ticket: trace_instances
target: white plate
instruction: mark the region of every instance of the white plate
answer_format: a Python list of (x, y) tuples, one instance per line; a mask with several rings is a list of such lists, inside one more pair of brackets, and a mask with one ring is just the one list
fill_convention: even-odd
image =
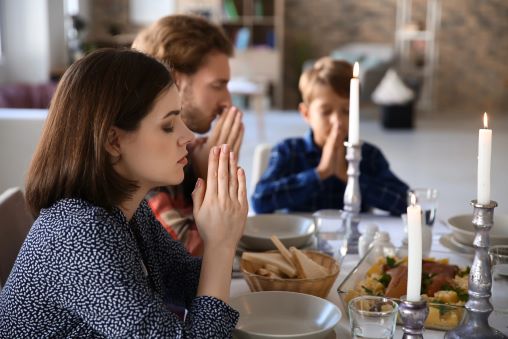
[(240, 339), (249, 338), (288, 338), (311, 339), (326, 338), (338, 323), (342, 316), (339, 308), (329, 301), (321, 298), (306, 294), (283, 291), (264, 291), (245, 294), (230, 300), (230, 305), (240, 313), (240, 318), (233, 336)]
[(258, 214), (260, 215), (248, 216), (244, 233), (240, 241), (242, 247), (248, 250), (253, 250), (262, 251), (275, 249), (270, 237), (275, 234), (286, 247), (294, 246), (295, 247), (300, 247), (304, 246), (315, 232), (315, 227), (312, 219), (300, 216), (284, 214)]
[(449, 249), (456, 252), (469, 255), (473, 255), (474, 253), (474, 248), (471, 246), (465, 245), (458, 242), (453, 238), (453, 234), (449, 233), (451, 234), (445, 234), (441, 236), (439, 240), (440, 244)]
[[(475, 234), (474, 226), (472, 223), (472, 214), (464, 214), (452, 217), (448, 219), (448, 224), (453, 233), (453, 238), (460, 243), (471, 246), (473, 242)], [(498, 215), (494, 214), (494, 224), (489, 234), (490, 238), (490, 245), (501, 245), (508, 244), (508, 215)]]

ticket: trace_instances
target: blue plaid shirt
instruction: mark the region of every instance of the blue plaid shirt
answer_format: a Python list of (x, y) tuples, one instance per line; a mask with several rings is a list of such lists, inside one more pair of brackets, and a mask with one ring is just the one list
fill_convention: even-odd
[[(257, 213), (270, 213), (276, 210), (281, 210), (305, 212), (312, 212), (322, 209), (341, 209), (343, 205), (343, 199), (346, 183), (334, 176), (321, 181), (316, 171), (320, 160), (322, 151), (313, 141), (313, 134), (310, 130), (303, 138), (293, 138), (287, 139), (275, 146), (272, 150), (268, 167), (258, 183), (252, 198), (252, 206)], [(363, 142), (362, 147), (362, 156), (359, 181), (362, 198), (362, 212), (372, 207), (387, 211), (394, 215), (399, 215), (406, 212), (406, 197), (408, 186), (394, 175), (390, 170), (388, 162), (378, 148), (368, 143)]]

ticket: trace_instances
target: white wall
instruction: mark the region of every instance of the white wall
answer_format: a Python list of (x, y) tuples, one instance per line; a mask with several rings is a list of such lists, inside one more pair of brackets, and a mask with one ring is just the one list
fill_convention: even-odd
[(1, 67), (3, 76), (0, 80), (4, 82), (20, 82), (37, 83), (46, 82), (49, 77), (50, 55), (48, 24), (48, 2), (39, 0), (1, 0), (0, 7), (2, 16), (4, 57)]
[(63, 69), (67, 64), (67, 52), (65, 32), (64, 9), (64, 0), (48, 0), (48, 12), (49, 46), (49, 64), (50, 70), (57, 69)]
[(0, 109), (0, 193), (9, 188), (17, 186), (24, 189), (25, 176), (33, 154), (38, 143), (47, 113), (47, 110), (24, 109)]

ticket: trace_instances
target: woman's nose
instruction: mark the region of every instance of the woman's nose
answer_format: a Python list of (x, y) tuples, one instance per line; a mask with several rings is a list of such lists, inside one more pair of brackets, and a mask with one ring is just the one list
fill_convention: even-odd
[(182, 134), (178, 139), (178, 145), (180, 146), (184, 146), (190, 143), (196, 139), (195, 135), (186, 125), (182, 120), (183, 129)]

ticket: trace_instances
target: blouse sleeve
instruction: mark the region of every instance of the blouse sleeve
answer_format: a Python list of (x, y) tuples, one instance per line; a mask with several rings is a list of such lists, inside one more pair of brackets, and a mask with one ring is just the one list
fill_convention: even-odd
[[(98, 226), (97, 219), (87, 222), (81, 222), (64, 235), (54, 250), (58, 255), (53, 266), (56, 272), (53, 279), (62, 289), (58, 300), (64, 307), (94, 330), (107, 337), (158, 337), (207, 338), (230, 337), (238, 318), (238, 313), (222, 301), (211, 297), (197, 297), (192, 300), (188, 316), (184, 322), (168, 309), (162, 298), (151, 289), (149, 278), (143, 271), (143, 266), (140, 262), (135, 243), (129, 238), (130, 234), (124, 230), (117, 224), (103, 220)], [(90, 231), (84, 234), (84, 229)], [(88, 236), (83, 240), (83, 234)], [(184, 282), (186, 277), (181, 277)]]

